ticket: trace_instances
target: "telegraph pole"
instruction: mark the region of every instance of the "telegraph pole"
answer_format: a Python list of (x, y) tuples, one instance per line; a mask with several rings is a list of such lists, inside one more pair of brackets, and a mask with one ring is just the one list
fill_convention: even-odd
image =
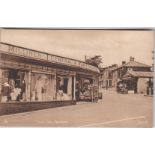
[(154, 51), (152, 51), (152, 71), (154, 71)]

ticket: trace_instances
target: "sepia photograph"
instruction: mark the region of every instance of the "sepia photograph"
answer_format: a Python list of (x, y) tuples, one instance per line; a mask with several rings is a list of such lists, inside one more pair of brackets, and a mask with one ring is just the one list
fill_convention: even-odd
[(154, 48), (155, 36), (154, 30), (150, 29), (66, 29), (10, 28), (0, 28), (0, 127), (52, 127), (91, 128), (153, 128), (153, 99), (154, 89), (153, 85), (154, 67)]

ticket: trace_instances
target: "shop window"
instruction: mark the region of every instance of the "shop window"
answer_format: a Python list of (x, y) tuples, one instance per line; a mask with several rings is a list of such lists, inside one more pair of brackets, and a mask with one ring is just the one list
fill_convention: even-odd
[(31, 82), (31, 101), (50, 101), (54, 100), (55, 96), (55, 92), (54, 89), (55, 85), (54, 84), (55, 82), (54, 75), (49, 75), (36, 73), (32, 73)]
[(79, 100), (91, 100), (92, 94), (91, 95), (92, 91), (91, 93), (93, 84), (93, 79), (80, 78), (76, 83), (76, 99)]
[(56, 88), (57, 92), (57, 100), (72, 100), (72, 93), (73, 95), (72, 90), (72, 84), (73, 86), (72, 76), (67, 76), (69, 77), (65, 76), (57, 76), (57, 80), (56, 84), (57, 90)]
[(2, 68), (0, 74), (1, 80), (1, 82), (0, 86), (1, 85), (0, 89), (1, 95), (0, 95), (1, 97), (0, 98), (1, 102), (5, 102), (22, 101), (26, 101), (27, 97), (26, 95), (27, 91), (26, 89), (27, 83), (26, 72), (18, 70), (12, 69), (2, 70)]

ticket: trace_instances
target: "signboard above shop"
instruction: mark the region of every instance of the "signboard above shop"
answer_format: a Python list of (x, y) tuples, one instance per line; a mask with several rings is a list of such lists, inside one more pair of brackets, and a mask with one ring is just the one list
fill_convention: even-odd
[(52, 63), (65, 65), (73, 67), (76, 67), (89, 70), (95, 72), (99, 73), (99, 69), (98, 68), (91, 65), (85, 63), (81, 61), (76, 60), (63, 57), (50, 54), (47, 53), (34, 50), (21, 47), (12, 45), (11, 44), (1, 43), (0, 44), (0, 52), (14, 55), (23, 57), (28, 58), (40, 60), (47, 61)]

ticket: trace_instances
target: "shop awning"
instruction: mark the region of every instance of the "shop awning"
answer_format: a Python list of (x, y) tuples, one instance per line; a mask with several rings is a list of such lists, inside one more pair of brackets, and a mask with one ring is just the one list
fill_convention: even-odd
[(124, 75), (122, 79), (128, 79), (133, 77), (142, 78), (153, 78), (153, 72), (149, 72), (137, 71), (131, 71), (129, 72), (128, 72)]
[(123, 75), (122, 80), (129, 80), (133, 78), (134, 77), (129, 76), (125, 76), (125, 78)]

